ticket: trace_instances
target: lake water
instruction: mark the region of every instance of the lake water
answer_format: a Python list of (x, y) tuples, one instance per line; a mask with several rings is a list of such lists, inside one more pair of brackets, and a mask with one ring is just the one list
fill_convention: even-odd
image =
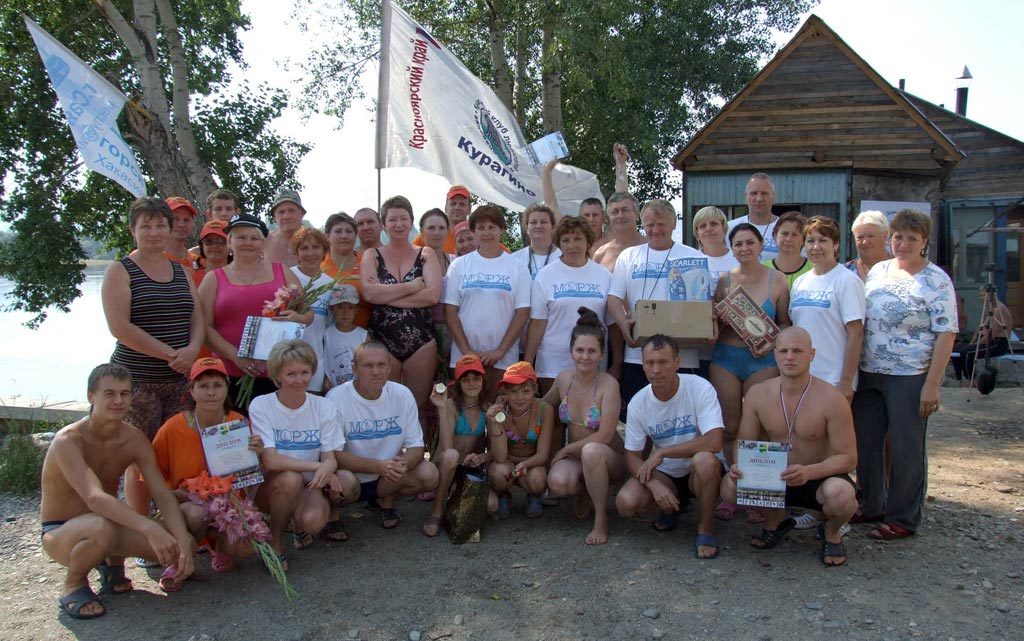
[[(102, 309), (100, 289), (105, 266), (96, 266), (85, 269), (86, 280), (81, 286), (82, 295), (73, 302), (68, 313), (55, 311), (34, 331), (23, 324), (33, 316), (29, 313), (8, 311), (0, 312), (0, 333), (3, 337), (0, 353), (0, 398), (6, 399), (18, 396), (27, 399), (45, 398), (49, 401), (85, 401), (87, 375), (96, 365), (108, 361), (114, 347), (114, 340), (107, 328)], [(0, 298), (6, 306), (14, 284), (6, 279), (0, 279)]]

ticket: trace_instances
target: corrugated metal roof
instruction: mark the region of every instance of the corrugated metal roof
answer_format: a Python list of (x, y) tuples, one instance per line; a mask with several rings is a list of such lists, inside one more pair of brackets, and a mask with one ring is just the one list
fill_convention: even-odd
[[(837, 203), (844, 205), (847, 199), (847, 169), (823, 169), (819, 170), (775, 171), (769, 172), (776, 189), (776, 202), (809, 204), (816, 203)], [(745, 190), (751, 172), (685, 172), (684, 195), (688, 208), (700, 205), (746, 205)]]

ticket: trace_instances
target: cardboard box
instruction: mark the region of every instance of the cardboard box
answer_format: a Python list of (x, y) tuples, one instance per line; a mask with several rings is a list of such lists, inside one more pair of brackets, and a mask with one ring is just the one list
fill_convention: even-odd
[(633, 335), (635, 340), (640, 341), (656, 334), (663, 334), (677, 339), (702, 341), (714, 338), (713, 302), (709, 301), (678, 301), (638, 300), (634, 309), (634, 320)]

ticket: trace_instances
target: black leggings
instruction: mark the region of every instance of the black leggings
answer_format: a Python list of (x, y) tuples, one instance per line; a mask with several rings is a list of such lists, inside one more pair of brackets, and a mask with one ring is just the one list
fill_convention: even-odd
[(988, 357), (996, 357), (1006, 354), (1009, 350), (1008, 339), (1004, 337), (999, 337), (986, 344), (965, 343), (957, 345), (953, 350), (959, 353), (951, 359), (954, 369), (956, 380), (962, 380), (965, 376), (970, 377), (976, 360)]

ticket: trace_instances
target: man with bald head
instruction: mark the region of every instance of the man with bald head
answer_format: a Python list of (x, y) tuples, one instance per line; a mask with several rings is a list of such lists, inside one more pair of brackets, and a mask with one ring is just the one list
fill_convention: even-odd
[[(737, 440), (756, 440), (789, 443), (788, 465), (780, 477), (786, 482), (786, 506), (822, 511), (826, 520), (818, 529), (822, 539), (821, 562), (827, 566), (844, 565), (847, 559), (840, 529), (855, 513), (857, 506), (855, 488), (849, 474), (856, 467), (857, 453), (852, 416), (849, 404), (839, 390), (824, 380), (811, 376), (809, 370), (814, 354), (810, 336), (804, 329), (795, 326), (784, 329), (776, 338), (775, 354), (780, 376), (753, 386), (746, 395)], [(765, 510), (765, 528), (750, 541), (754, 549), (768, 549), (776, 546), (796, 523), (781, 509)], [(735, 463), (723, 483), (723, 500), (733, 502), (736, 498), (736, 481), (743, 476), (743, 470)]]

